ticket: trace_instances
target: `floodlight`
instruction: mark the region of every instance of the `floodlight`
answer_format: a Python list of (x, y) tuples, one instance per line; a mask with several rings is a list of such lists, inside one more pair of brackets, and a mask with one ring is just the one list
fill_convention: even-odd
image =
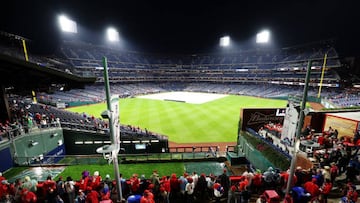
[(119, 35), (118, 31), (114, 28), (108, 28), (107, 31), (107, 37), (109, 41), (114, 42), (118, 42), (119, 40)]
[(271, 33), (267, 30), (264, 30), (257, 34), (256, 39), (256, 43), (265, 43), (269, 42), (270, 34)]
[(221, 37), (220, 40), (220, 46), (225, 47), (229, 46), (230, 44), (230, 37), (228, 36), (223, 36), (225, 37)]
[(63, 32), (77, 33), (77, 25), (75, 21), (71, 20), (67, 17), (63, 15), (61, 15), (60, 17), (59, 15), (59, 19), (58, 17), (60, 27)]

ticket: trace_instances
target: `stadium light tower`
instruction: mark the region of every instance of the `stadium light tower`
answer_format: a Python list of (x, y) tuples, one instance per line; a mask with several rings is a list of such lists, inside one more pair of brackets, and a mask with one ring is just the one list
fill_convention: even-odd
[(220, 46), (222, 47), (226, 47), (230, 46), (230, 37), (228, 36), (224, 36), (220, 38)]
[(119, 42), (119, 35), (118, 31), (114, 28), (113, 27), (109, 27), (107, 30), (107, 39), (111, 42)]
[(256, 35), (256, 43), (268, 43), (270, 39), (270, 32), (268, 30), (264, 30), (260, 32)]
[(66, 16), (64, 15), (60, 15), (58, 18), (59, 25), (61, 30), (64, 32), (73, 33), (77, 33), (77, 26), (76, 22), (70, 19)]

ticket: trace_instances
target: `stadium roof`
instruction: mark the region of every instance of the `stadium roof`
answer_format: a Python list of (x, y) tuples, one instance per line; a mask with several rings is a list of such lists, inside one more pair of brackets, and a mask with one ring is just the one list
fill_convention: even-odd
[(233, 1), (205, 1), (201, 0), (191, 1), (149, 1), (145, 0), (123, 1), (110, 0), (104, 1), (67, 0), (57, 1), (25, 1), (15, 0), (6, 2), (6, 6), (1, 7), (1, 23), (0, 30), (19, 35), (33, 40), (35, 45), (39, 45), (31, 51), (50, 52), (57, 48), (63, 36), (57, 26), (57, 15), (65, 14), (78, 23), (77, 39), (92, 41), (97, 43), (101, 41), (107, 27), (112, 26), (117, 28), (127, 50), (136, 50), (158, 52), (189, 53), (206, 52), (212, 51), (218, 46), (219, 38), (225, 35), (229, 35), (234, 43), (238, 43), (240, 48), (255, 40), (256, 33), (265, 28), (270, 30), (274, 45), (283, 47), (327, 39), (337, 39), (341, 50), (347, 54), (358, 53), (359, 31), (356, 27), (360, 18), (356, 1), (325, 0), (313, 1), (267, 1), (255, 0)]
[(38, 63), (28, 62), (12, 57), (6, 55), (0, 54), (0, 84), (7, 88), (10, 87), (14, 88), (13, 92), (20, 94), (28, 94), (30, 90), (48, 90), (52, 84), (63, 84), (66, 88), (77, 87), (82, 87), (86, 84), (90, 84), (95, 82), (96, 78), (85, 78), (70, 74), (67, 74), (63, 72), (53, 68), (45, 67)]

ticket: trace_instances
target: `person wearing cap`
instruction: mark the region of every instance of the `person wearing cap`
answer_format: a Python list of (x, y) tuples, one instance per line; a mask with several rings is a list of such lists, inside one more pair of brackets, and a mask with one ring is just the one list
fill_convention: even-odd
[(104, 182), (105, 183), (108, 185), (110, 192), (112, 189), (112, 182), (111, 178), (109, 174), (106, 174)]
[(216, 202), (216, 203), (220, 203), (220, 200), (224, 193), (225, 193), (224, 189), (220, 183), (219, 182), (215, 182), (217, 183), (214, 183), (213, 188), (214, 195)]
[(260, 169), (257, 169), (255, 172), (252, 182), (251, 188), (252, 192), (257, 193), (259, 192), (262, 186), (262, 174)]
[(24, 179), (24, 181), (22, 185), (22, 188), (25, 188), (32, 192), (36, 193), (37, 189), (37, 185), (38, 183), (35, 179), (31, 179), (29, 176), (25, 176)]
[(228, 175), (227, 174), (227, 170), (225, 169), (223, 169), (223, 173), (218, 177), (219, 182), (223, 188), (224, 192), (223, 196), (226, 197), (227, 197), (230, 186), (230, 180)]
[(274, 169), (270, 166), (263, 174), (264, 186), (266, 189), (270, 189), (274, 188), (275, 185), (273, 181), (274, 179), (274, 173), (275, 175)]
[(89, 180), (90, 182), (89, 173), (90, 175), (89, 171), (83, 171), (82, 173), (82, 177), (78, 185), (80, 190), (81, 190), (85, 191), (87, 186), (88, 186)]
[(102, 177), (100, 176), (99, 171), (95, 171), (93, 176), (92, 179), (91, 183), (91, 187), (95, 189), (99, 188), (100, 184), (101, 180), (102, 182)]
[(147, 179), (146, 179), (144, 174), (142, 174), (140, 178), (140, 182), (139, 193), (142, 194), (143, 194), (143, 193), (148, 187), (150, 183)]

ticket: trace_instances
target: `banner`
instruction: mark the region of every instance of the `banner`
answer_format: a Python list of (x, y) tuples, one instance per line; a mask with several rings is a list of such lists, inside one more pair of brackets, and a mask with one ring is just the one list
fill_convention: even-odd
[(111, 105), (112, 115), (112, 122), (114, 133), (114, 144), (115, 144), (120, 147), (120, 128), (119, 115), (120, 117), (119, 110), (119, 95), (115, 95), (111, 96), (111, 102), (110, 100)]

